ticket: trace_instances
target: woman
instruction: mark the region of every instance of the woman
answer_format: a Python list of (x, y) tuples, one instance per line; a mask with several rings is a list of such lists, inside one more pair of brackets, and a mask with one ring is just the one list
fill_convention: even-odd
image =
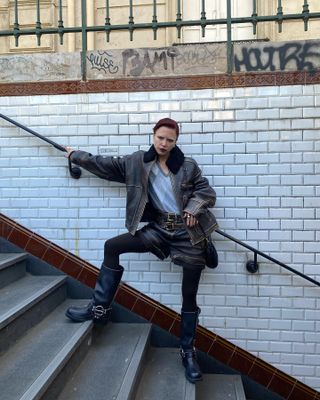
[[(163, 260), (170, 255), (173, 263), (181, 266), (183, 271), (180, 351), (187, 378), (192, 383), (202, 379), (193, 344), (200, 311), (196, 299), (201, 273), (205, 266), (205, 239), (217, 226), (215, 218), (208, 208), (214, 206), (216, 198), (215, 192), (209, 185), (207, 179), (203, 177), (195, 160), (186, 157), (176, 145), (179, 134), (179, 127), (176, 121), (169, 118), (164, 118), (157, 122), (153, 130), (153, 144), (147, 152), (141, 151), (122, 157), (110, 157), (95, 156), (83, 151), (75, 151), (68, 147), (66, 148), (71, 161), (104, 179), (125, 183), (127, 191), (126, 216), (126, 226), (129, 232), (106, 241), (104, 249), (104, 258), (91, 302), (85, 307), (70, 307), (66, 312), (67, 317), (75, 321), (93, 320), (98, 323), (106, 323), (110, 315), (112, 302), (123, 273), (123, 268), (119, 262), (119, 255), (128, 252), (151, 252)], [(138, 224), (142, 221), (150, 222), (138, 231)]]

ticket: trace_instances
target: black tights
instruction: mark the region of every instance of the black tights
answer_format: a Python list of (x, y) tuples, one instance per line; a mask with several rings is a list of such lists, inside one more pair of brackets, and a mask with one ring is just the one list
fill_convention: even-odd
[[(129, 232), (110, 239), (105, 242), (104, 251), (104, 265), (114, 268), (119, 267), (119, 258), (122, 253), (140, 253), (149, 252), (146, 246), (139, 236), (132, 236)], [(195, 269), (183, 268), (182, 291), (182, 310), (191, 312), (196, 310), (197, 308), (196, 298), (201, 274), (201, 270)]]

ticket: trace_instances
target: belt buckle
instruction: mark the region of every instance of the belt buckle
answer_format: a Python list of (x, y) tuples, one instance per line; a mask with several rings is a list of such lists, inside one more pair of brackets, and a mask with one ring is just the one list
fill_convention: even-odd
[(176, 214), (174, 213), (168, 213), (167, 216), (167, 221), (165, 222), (172, 223), (175, 221), (176, 221)]
[(172, 222), (166, 222), (165, 227), (165, 229), (171, 231), (175, 229), (175, 224)]

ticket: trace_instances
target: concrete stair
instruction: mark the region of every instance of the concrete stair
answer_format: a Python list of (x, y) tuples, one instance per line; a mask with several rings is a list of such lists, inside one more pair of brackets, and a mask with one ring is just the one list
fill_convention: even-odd
[(73, 323), (65, 317), (64, 312), (71, 304), (80, 305), (87, 304), (88, 299), (71, 299), (67, 297), (69, 280), (65, 275), (35, 275), (27, 265), (33, 260), (25, 253), (0, 253), (0, 400), (128, 400), (195, 400), (245, 400), (240, 376), (204, 375), (204, 381), (192, 386), (185, 378), (177, 348), (154, 348), (149, 344), (153, 325), (142, 323), (111, 322), (106, 326), (93, 326), (92, 322)]
[(181, 366), (181, 362), (178, 349), (172, 348), (150, 348), (148, 354), (140, 382), (135, 399), (136, 400), (147, 400), (151, 399), (164, 400), (195, 400), (195, 385), (188, 382), (185, 378), (183, 369)]
[(237, 375), (227, 375), (221, 374), (217, 375), (211, 374), (204, 374), (203, 381), (197, 384), (196, 392), (197, 400), (225, 400), (229, 399), (236, 400), (246, 400), (244, 389), (242, 383), (241, 377)]

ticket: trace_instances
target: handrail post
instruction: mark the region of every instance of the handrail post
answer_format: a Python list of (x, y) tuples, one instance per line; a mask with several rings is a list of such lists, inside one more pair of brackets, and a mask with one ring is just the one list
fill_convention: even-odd
[(81, 61), (81, 65), (82, 81), (86, 81), (87, 77), (87, 58), (86, 60), (87, 54), (87, 1), (85, 0), (81, 0), (81, 6), (82, 26), (82, 42)]
[(257, 252), (254, 252), (254, 260), (248, 260), (246, 264), (246, 268), (248, 272), (252, 273), (256, 273), (258, 271), (259, 267), (259, 265), (257, 261)]

